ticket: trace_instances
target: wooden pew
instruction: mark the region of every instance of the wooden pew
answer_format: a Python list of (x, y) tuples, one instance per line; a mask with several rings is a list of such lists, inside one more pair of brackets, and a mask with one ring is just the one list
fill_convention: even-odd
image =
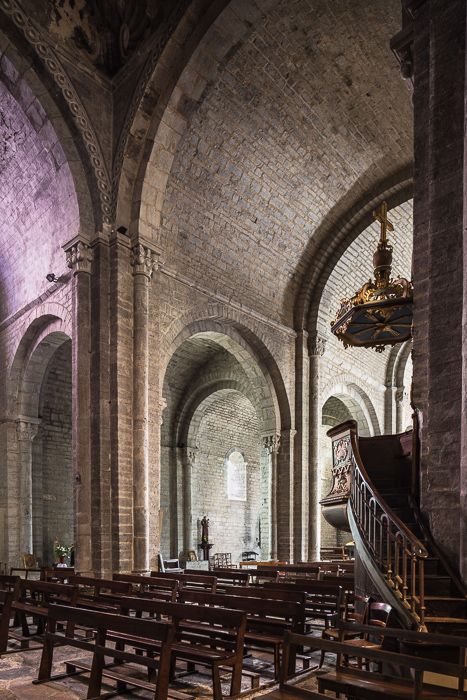
[(7, 650), (8, 643), (10, 622), (13, 614), (12, 607), (14, 596), (14, 591), (0, 590), (0, 655)]
[(79, 592), (78, 607), (82, 603), (89, 603), (96, 607), (100, 607), (101, 603), (105, 603), (105, 598), (106, 594), (124, 596), (132, 594), (132, 586), (131, 582), (118, 581), (92, 577), (86, 577), (79, 575), (69, 576), (69, 583), (77, 588)]
[[(22, 629), (21, 635), (10, 628), (8, 638), (20, 643), (20, 648), (9, 650), (8, 654), (26, 649), (30, 650), (42, 648), (42, 642), (39, 646), (31, 647), (30, 640), (41, 641), (50, 605), (58, 602), (72, 606), (76, 605), (78, 591), (74, 586), (33, 580), (19, 579), (15, 587), (11, 611), (17, 617)], [(31, 633), (29, 618), (33, 619), (31, 623), (36, 625), (35, 633)]]
[[(133, 614), (140, 615), (145, 612), (154, 615), (165, 615), (175, 624), (175, 640), (172, 646), (172, 660), (180, 659), (187, 663), (189, 670), (198, 665), (210, 668), (212, 675), (214, 700), (222, 700), (220, 677), (220, 671), (232, 670), (231, 695), (240, 693), (243, 656), (243, 648), (246, 624), (246, 614), (238, 610), (163, 602), (141, 598), (122, 598), (119, 602), (122, 611), (127, 615)], [(150, 653), (158, 652), (153, 642), (150, 647), (136, 635), (130, 632), (126, 634), (108, 635), (109, 640), (114, 641), (120, 650), (129, 645)], [(197, 591), (185, 591), (186, 594), (207, 595)]]
[(122, 581), (126, 583), (131, 583), (132, 587), (132, 594), (136, 593), (140, 595), (146, 595), (158, 600), (165, 600), (171, 602), (176, 602), (179, 585), (178, 579), (144, 576), (132, 574), (119, 574), (117, 573), (113, 575), (113, 580), (118, 581)]
[(180, 602), (195, 604), (199, 606), (216, 606), (240, 610), (247, 615), (247, 627), (245, 635), (245, 642), (252, 646), (271, 651), (274, 659), (274, 672), (275, 678), (279, 678), (280, 658), (284, 631), (290, 629), (297, 632), (304, 632), (305, 620), (305, 612), (303, 607), (300, 603), (282, 600), (279, 606), (276, 600), (262, 599), (257, 597), (231, 596), (220, 594), (212, 594), (195, 591), (182, 590), (179, 595)]
[(306, 600), (306, 593), (299, 590), (291, 590), (267, 588), (256, 586), (226, 586), (222, 592), (224, 595), (266, 599), (270, 600), (285, 601), (290, 601), (299, 603), (303, 606), (305, 606)]
[[(412, 644), (418, 649), (417, 655), (390, 651), (357, 648), (348, 643), (327, 641), (313, 637), (313, 647), (336, 654), (336, 670), (318, 677), (318, 692), (297, 685), (297, 671), (293, 671), (290, 661), (296, 647), (308, 643), (310, 637), (286, 632), (284, 643), (284, 649), (279, 688), (261, 697), (265, 700), (320, 700), (331, 697), (325, 694), (327, 690), (355, 700), (449, 700), (453, 698), (465, 697), (465, 655), (467, 648), (467, 638), (413, 632), (386, 628), (377, 632), (383, 636), (399, 639)], [(341, 660), (349, 657), (368, 659), (392, 669), (399, 667), (406, 670), (405, 677), (384, 675), (352, 666), (343, 665)], [(454, 661), (445, 661), (422, 655), (424, 650), (433, 649), (433, 645), (439, 645), (440, 649), (452, 648)], [(448, 677), (453, 681), (451, 689), (434, 684), (435, 679), (433, 674), (439, 674), (438, 682)], [(368, 626), (348, 625), (354, 630), (359, 627), (363, 633)]]
[(213, 569), (204, 571), (198, 569), (197, 574), (205, 576), (215, 576), (217, 580), (216, 585), (216, 592), (228, 585), (247, 585), (249, 580), (249, 571), (242, 571), (238, 569), (228, 569), (222, 568), (220, 569)]
[(215, 576), (201, 574), (198, 571), (194, 573), (151, 572), (151, 577), (164, 578), (171, 578), (178, 581), (181, 589), (205, 590), (207, 592), (215, 592), (217, 581)]
[[(153, 691), (155, 700), (166, 700), (168, 692), (171, 658), (171, 650), (175, 635), (174, 627), (170, 624), (147, 619), (142, 619), (102, 612), (59, 605), (52, 605), (49, 610), (45, 639), (38, 675), (37, 683), (42, 683), (90, 671), (90, 677), (87, 698), (101, 698), (102, 677), (109, 678), (117, 682), (117, 692), (125, 692), (128, 685)], [(52, 676), (53, 651), (56, 645), (73, 647), (92, 652), (93, 657), (91, 666), (77, 662), (67, 662), (68, 673)], [(132, 635), (156, 650), (159, 658), (156, 662), (153, 656), (116, 648), (107, 642), (114, 635)], [(158, 669), (156, 684), (118, 672), (122, 665), (105, 666), (105, 657), (109, 657), (119, 662), (131, 662), (152, 670)], [(69, 630), (74, 629), (78, 623), (97, 631), (94, 639), (85, 640), (76, 638)], [(67, 623), (61, 631), (56, 627), (58, 622)]]
[(52, 582), (57, 582), (68, 583), (70, 576), (76, 576), (74, 567), (69, 567), (49, 568), (45, 567), (41, 569), (41, 573), (40, 580)]
[(3, 574), (5, 575), (0, 575), (0, 590), (4, 590), (11, 591), (15, 589), (16, 584), (20, 577), (13, 575), (9, 575)]
[[(339, 585), (329, 583), (325, 581), (308, 581), (299, 580), (292, 582), (264, 583), (264, 589), (301, 591), (306, 594), (306, 599), (305, 608), (307, 620), (321, 620), (323, 623), (328, 616), (336, 613), (339, 599), (342, 590), (349, 590), (345, 582), (340, 580)], [(353, 585), (349, 588), (353, 591)]]

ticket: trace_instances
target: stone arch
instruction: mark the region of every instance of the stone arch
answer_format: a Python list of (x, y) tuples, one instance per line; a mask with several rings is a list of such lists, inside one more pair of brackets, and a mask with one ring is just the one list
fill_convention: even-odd
[[(31, 321), (18, 344), (7, 381), (8, 417), (4, 427), (5, 479), (7, 496), (5, 536), (8, 540), (3, 543), (3, 552), (9, 562), (19, 562), (20, 553), (34, 551), (44, 563), (53, 563), (53, 529), (61, 523), (71, 541), (73, 534), (73, 488), (71, 465), (71, 337), (65, 332), (66, 322), (51, 314), (39, 315)], [(58, 487), (63, 482), (64, 491), (51, 496), (51, 483)], [(55, 506), (48, 501), (59, 499)]]
[(367, 393), (363, 389), (352, 382), (346, 383), (333, 383), (323, 390), (321, 397), (322, 408), (330, 397), (335, 397), (343, 402), (356, 420), (360, 417), (361, 421), (360, 425), (364, 427), (365, 431), (361, 435), (377, 435), (381, 434), (378, 418), (373, 404)]
[(163, 377), (170, 359), (183, 342), (195, 334), (200, 333), (206, 333), (215, 334), (217, 342), (231, 352), (238, 359), (253, 382), (258, 385), (264, 385), (266, 391), (270, 396), (273, 403), (276, 417), (276, 431), (289, 430), (292, 422), (290, 406), (283, 378), (276, 362), (261, 336), (246, 326), (244, 320), (240, 321), (230, 312), (222, 307), (216, 307), (216, 316), (208, 318), (202, 318), (201, 313), (197, 313), (198, 320), (193, 320), (192, 315), (187, 317), (185, 326), (182, 320), (172, 325), (165, 337), (162, 344), (164, 360), (161, 367)]

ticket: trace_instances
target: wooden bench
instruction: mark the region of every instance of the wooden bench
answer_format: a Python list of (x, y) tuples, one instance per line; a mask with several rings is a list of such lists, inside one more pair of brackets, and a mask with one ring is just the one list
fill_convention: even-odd
[(177, 580), (181, 589), (205, 590), (207, 592), (215, 592), (216, 590), (217, 579), (209, 571), (209, 575), (201, 574), (200, 572), (192, 573), (153, 572), (151, 573), (151, 577), (170, 578)]
[[(467, 692), (465, 689), (467, 638), (437, 634), (430, 634), (390, 628), (377, 629), (378, 637), (398, 643), (404, 648), (404, 652), (389, 651), (376, 647), (365, 647), (355, 646), (352, 641), (339, 642), (316, 640), (316, 648), (336, 654), (336, 670), (318, 677), (318, 692), (312, 698), (328, 697), (323, 693), (330, 691), (336, 694), (343, 694), (356, 700), (381, 700), (386, 697), (395, 700), (448, 700), (459, 696), (465, 697)], [(343, 623), (338, 626), (345, 633), (375, 634), (375, 628), (369, 625), (358, 625), (354, 623)], [(374, 662), (390, 670), (391, 674), (364, 670), (360, 662), (357, 666), (348, 664), (349, 658)], [(292, 648), (303, 641), (303, 635), (290, 635), (287, 643)], [(398, 667), (400, 675), (393, 675)]]
[(205, 576), (216, 576), (216, 592), (222, 589), (227, 585), (240, 585), (247, 586), (249, 579), (249, 573), (246, 571), (241, 571), (238, 569), (225, 569), (223, 568), (219, 569), (213, 569), (204, 571), (200, 570), (196, 573)]
[(297, 602), (281, 601), (280, 605), (274, 600), (255, 597), (231, 596), (220, 594), (210, 594), (194, 591), (181, 591), (179, 595), (181, 602), (195, 604), (199, 606), (215, 606), (239, 610), (247, 615), (247, 626), (245, 634), (245, 641), (249, 646), (272, 651), (274, 663), (274, 678), (279, 678), (280, 658), (284, 631), (290, 629), (296, 632), (303, 632), (305, 623), (304, 610), (303, 605)]
[(14, 591), (0, 590), (0, 654), (7, 650), (8, 643), (10, 622), (13, 614), (12, 607), (14, 596)]
[(341, 590), (347, 590), (347, 585), (342, 586), (342, 580), (339, 585), (331, 584), (331, 585), (324, 581), (306, 581), (301, 580), (294, 582), (288, 582), (268, 583), (264, 584), (264, 589), (300, 591), (306, 593), (306, 601), (305, 606), (307, 621), (318, 620), (324, 622), (328, 616), (336, 613)]
[(122, 596), (131, 595), (132, 591), (132, 586), (131, 582), (118, 581), (92, 577), (87, 577), (75, 575), (69, 577), (69, 583), (77, 588), (79, 592), (78, 606), (83, 604), (92, 606), (100, 609), (106, 601), (105, 598), (106, 594)]
[(150, 596), (152, 598), (160, 600), (166, 600), (170, 602), (176, 602), (179, 585), (178, 579), (147, 576), (143, 576), (131, 574), (113, 574), (113, 580), (120, 581), (131, 584), (133, 593)]
[[(325, 691), (331, 691), (338, 697), (343, 696), (356, 700), (381, 700), (385, 698), (389, 700), (450, 700), (457, 697), (465, 697), (464, 683), (465, 669), (465, 654), (467, 647), (467, 639), (451, 636), (393, 630), (387, 628), (377, 633), (418, 645), (420, 652), (434, 644), (439, 644), (441, 648), (452, 647), (456, 661), (442, 661), (422, 655), (406, 654), (388, 651), (355, 648), (349, 643), (334, 642), (313, 638), (317, 648), (337, 654), (336, 670), (318, 677), (318, 692), (297, 684), (301, 680), (290, 664), (290, 659), (296, 647), (305, 644), (310, 637), (291, 633), (285, 634), (283, 658), (279, 688), (261, 697), (265, 700), (320, 700), (331, 697)], [(369, 659), (392, 668), (399, 668), (406, 671), (405, 677), (365, 671), (360, 668), (341, 665), (341, 658), (355, 657)], [(441, 682), (448, 677), (452, 682), (452, 689), (435, 684), (437, 680)], [(360, 627), (363, 633), (368, 626), (352, 625), (353, 629)]]
[[(27, 649), (32, 650), (42, 648), (42, 635), (44, 631), (50, 604), (59, 602), (75, 607), (78, 596), (78, 590), (73, 586), (62, 584), (23, 579), (19, 579), (15, 587), (11, 609), (11, 613), (16, 616), (22, 630), (21, 634), (9, 628), (8, 638), (20, 643), (20, 647), (7, 651), (11, 653)], [(41, 642), (40, 645), (32, 647), (29, 642), (33, 639)], [(31, 632), (31, 623), (36, 626), (35, 632)]]
[(320, 549), (320, 554), (321, 560), (326, 560), (335, 561), (339, 560), (340, 561), (348, 559), (348, 556), (345, 550), (344, 546), (336, 546), (334, 547), (326, 547)]
[[(102, 677), (117, 681), (117, 692), (125, 692), (128, 685), (153, 691), (155, 700), (166, 700), (168, 693), (171, 658), (171, 649), (175, 634), (174, 627), (169, 623), (146, 619), (136, 619), (128, 616), (58, 605), (50, 605), (45, 637), (39, 669), (38, 678), (34, 683), (42, 683), (88, 672), (90, 676), (87, 697), (95, 699), (101, 697)], [(67, 661), (67, 672), (52, 677), (53, 652), (56, 645), (75, 647), (93, 653), (91, 665)], [(132, 635), (157, 651), (158, 661), (152, 656), (126, 650), (115, 648), (111, 640), (114, 635)], [(123, 671), (122, 662), (129, 662), (140, 665), (153, 671), (158, 670), (156, 683), (132, 677)], [(69, 630), (75, 628), (79, 623), (96, 631), (95, 638), (87, 640), (75, 637)], [(114, 664), (105, 665), (105, 656), (114, 659)], [(62, 630), (58, 630), (58, 622), (67, 624)]]
[[(231, 695), (240, 693), (241, 683), (244, 639), (246, 626), (246, 615), (242, 611), (176, 603), (169, 603), (141, 598), (121, 598), (120, 603), (122, 612), (128, 615), (132, 614), (140, 615), (144, 612), (159, 616), (165, 616), (175, 624), (175, 640), (172, 646), (173, 667), (172, 676), (176, 659), (186, 662), (189, 672), (197, 666), (210, 667), (212, 675), (214, 700), (222, 700), (220, 677), (220, 671), (228, 670), (232, 672)], [(140, 639), (135, 635), (131, 633), (108, 636), (121, 649), (130, 644), (143, 652), (154, 654), (157, 650), (153, 643), (149, 648), (145, 641)], [(195, 591), (186, 591), (186, 595), (211, 595)]]
[(0, 590), (14, 590), (16, 584), (20, 577), (13, 575), (9, 575), (3, 574), (5, 575), (0, 575)]
[(74, 576), (76, 575), (74, 567), (63, 567), (51, 568), (45, 567), (41, 569), (41, 573), (40, 580), (52, 582), (57, 582), (68, 583), (70, 576)]

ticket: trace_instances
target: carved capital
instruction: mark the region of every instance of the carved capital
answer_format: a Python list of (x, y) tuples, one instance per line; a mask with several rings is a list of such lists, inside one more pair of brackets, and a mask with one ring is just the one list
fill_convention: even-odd
[(273, 435), (264, 436), (262, 440), (263, 440), (263, 448), (267, 450), (271, 454), (277, 454), (279, 450), (280, 446), (280, 442), (281, 438), (279, 434), (271, 434)]
[(316, 333), (310, 336), (308, 341), (308, 345), (309, 351), (310, 356), (323, 356), (325, 352), (326, 348), (326, 341), (323, 337)]
[(75, 275), (82, 272), (89, 274), (91, 273), (91, 265), (93, 258), (93, 251), (87, 242), (81, 239), (73, 241), (65, 246), (64, 247), (67, 265), (72, 271), (74, 276)]
[(133, 275), (143, 275), (150, 279), (154, 270), (157, 269), (158, 263), (158, 257), (157, 253), (147, 246), (139, 243), (132, 248), (131, 255), (131, 264), (133, 268)]
[(395, 392), (395, 399), (396, 403), (402, 403), (404, 398), (404, 388), (402, 387), (398, 387)]
[(36, 436), (38, 432), (40, 425), (36, 422), (32, 422), (24, 420), (18, 420), (16, 423), (16, 428), (17, 436), (19, 441), (29, 442), (33, 440)]

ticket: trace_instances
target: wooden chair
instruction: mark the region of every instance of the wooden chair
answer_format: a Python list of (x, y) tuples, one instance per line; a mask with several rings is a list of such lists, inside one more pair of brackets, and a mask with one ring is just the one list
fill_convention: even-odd
[[(354, 632), (345, 632), (339, 626), (339, 622), (354, 622), (360, 624), (366, 624), (368, 618), (369, 600), (369, 596), (360, 596), (350, 592), (344, 593), (341, 588), (336, 614), (328, 615), (325, 619), (325, 627), (322, 633), (322, 639), (334, 641), (346, 641), (360, 636), (360, 633)], [(319, 668), (323, 665), (326, 651), (323, 649), (321, 653)]]
[[(381, 602), (374, 602), (369, 605), (368, 620), (367, 625), (375, 628), (375, 633), (365, 632), (361, 639), (352, 639), (348, 641), (348, 644), (360, 649), (382, 649), (383, 640), (382, 636), (377, 634), (377, 628), (386, 628), (392, 609), (391, 605)], [(360, 669), (364, 657), (359, 656), (357, 662)], [(365, 667), (370, 671), (369, 660), (365, 658)], [(381, 664), (378, 664), (378, 672), (382, 672)]]

